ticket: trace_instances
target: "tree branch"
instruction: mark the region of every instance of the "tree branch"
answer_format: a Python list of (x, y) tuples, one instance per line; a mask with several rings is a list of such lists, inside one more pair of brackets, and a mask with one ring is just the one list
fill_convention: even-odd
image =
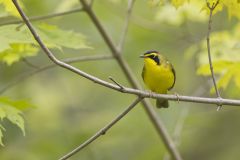
[(114, 81), (112, 82), (119, 86), (123, 91), (124, 89), (124, 87), (116, 81), (110, 76), (109, 79), (112, 81)]
[[(27, 79), (32, 76), (47, 70), (58, 66), (54, 64), (49, 64), (41, 67), (39, 67), (35, 70), (25, 74), (15, 79), (11, 82), (6, 85), (1, 89), (0, 90), (0, 95), (2, 94), (11, 88)], [(68, 64), (69, 64), (80, 62), (87, 61), (102, 60), (111, 59), (114, 57), (110, 55), (96, 55), (94, 56), (83, 56), (72, 58), (63, 59), (62, 61)]]
[[(216, 80), (214, 73), (212, 62), (211, 54), (210, 45), (210, 35), (211, 31), (212, 17), (213, 12), (216, 7), (219, 4), (219, 0), (217, 2), (212, 4), (212, 5), (211, 7), (209, 2), (206, 2), (208, 7), (210, 11), (209, 19), (208, 24), (207, 39), (206, 37), (207, 43), (208, 56), (210, 69), (213, 82), (216, 94), (216, 95), (220, 100), (221, 98), (219, 91), (217, 87)], [(221, 105), (219, 105), (217, 110), (219, 110), (221, 107)]]
[[(67, 11), (57, 13), (53, 13), (45, 15), (39, 16), (30, 17), (29, 19), (31, 22), (35, 21), (39, 21), (41, 20), (53, 18), (65, 15), (69, 15), (70, 14), (80, 12), (84, 10), (81, 8), (77, 8), (75, 9), (74, 9)], [(21, 20), (13, 20), (11, 21), (0, 23), (0, 26), (8, 25), (13, 24), (18, 24), (25, 23)]]
[(35, 69), (36, 69), (40, 68), (34, 64), (33, 64), (27, 60), (27, 59), (23, 57), (21, 60), (23, 62), (28, 66)]
[(125, 22), (121, 36), (118, 46), (118, 51), (121, 53), (124, 47), (124, 41), (125, 41), (128, 29), (131, 15), (135, 0), (129, 0), (128, 3), (127, 15), (126, 16)]
[[(190, 108), (189, 108), (190, 106), (188, 105), (184, 107), (180, 112), (179, 118), (177, 119), (176, 124), (174, 129), (173, 134), (172, 136), (175, 143), (178, 147), (179, 147), (181, 140), (181, 135), (183, 128), (184, 124), (189, 113)], [(195, 90), (196, 91), (192, 94), (195, 96), (199, 96), (203, 95), (206, 91), (206, 89), (202, 87), (204, 85), (199, 85), (202, 86)], [(170, 158), (169, 154), (165, 154), (165, 157), (164, 155), (163, 160), (171, 160), (171, 156)]]
[[(79, 0), (81, 3), (84, 10), (88, 15), (94, 24), (112, 53), (119, 65), (125, 75), (132, 86), (133, 87), (137, 89), (141, 89), (141, 86), (136, 79), (127, 63), (123, 58), (120, 53), (114, 45), (112, 40), (111, 39), (108, 35), (96, 16), (91, 7), (87, 4), (85, 0)], [(182, 159), (175, 145), (169, 135), (164, 125), (160, 119), (159, 118), (157, 114), (154, 110), (150, 102), (144, 99), (142, 102), (145, 110), (148, 116), (158, 132), (158, 133), (162, 139), (167, 149), (171, 155), (173, 159), (177, 160), (181, 160)]]
[(23, 12), (19, 6), (17, 2), (17, 0), (12, 0), (16, 7), (19, 11), (23, 17), (24, 20), (26, 24), (28, 24), (29, 29), (32, 33), (34, 37), (38, 37), (36, 40), (42, 48), (42, 44), (44, 46), (44, 53), (45, 53), (50, 57), (52, 61), (61, 67), (62, 67), (79, 75), (86, 78), (87, 79), (101, 85), (111, 89), (125, 93), (132, 94), (142, 97), (147, 98), (161, 99), (166, 99), (174, 101), (178, 101), (191, 102), (197, 103), (212, 104), (223, 105), (240, 106), (240, 100), (228, 99), (223, 99), (225, 98), (220, 99), (216, 98), (198, 97), (194, 96), (185, 96), (181, 95), (175, 96), (177, 95), (164, 94), (160, 94), (152, 93), (136, 89), (126, 87), (125, 86), (123, 91), (119, 86), (105, 81), (86, 73), (74, 67), (59, 60), (55, 57), (54, 56), (50, 50), (45, 50), (46, 48), (39, 37), (36, 33), (31, 24), (26, 18), (25, 14)]
[[(12, 0), (14, 4), (18, 10), (24, 21), (28, 27), (35, 39), (39, 44), (43, 50), (52, 61), (56, 64), (75, 73), (103, 86), (116, 90), (121, 92), (133, 94), (137, 95), (141, 97), (156, 98), (160, 98), (178, 101), (183, 101), (199, 103), (205, 103), (223, 105), (223, 104), (240, 106), (240, 101), (238, 100), (224, 99), (214, 98), (192, 97), (188, 96), (172, 95), (154, 94), (135, 89), (124, 87), (124, 89), (123, 89), (117, 85), (110, 83), (107, 82), (95, 77), (80, 70), (76, 68), (57, 59), (53, 54), (44, 44), (36, 32), (26, 16), (20, 7), (17, 2), (17, 0)], [(123, 72), (127, 75), (132, 72), (127, 72), (130, 71), (128, 66), (124, 60), (119, 56), (117, 51), (114, 46), (109, 46), (120, 65), (125, 72)], [(144, 107), (147, 108), (152, 115), (150, 117), (151, 119), (155, 119), (154, 124), (157, 129), (156, 125), (161, 126), (161, 120), (160, 123), (154, 118), (159, 118), (155, 115), (157, 113), (152, 111), (152, 108), (150, 108)], [(132, 83), (136, 80), (132, 77), (131, 73), (129, 79), (132, 85), (136, 88), (138, 87), (138, 86), (137, 82), (136, 84)], [(176, 146), (169, 143), (170, 142), (165, 142), (166, 145), (171, 149)], [(145, 106), (151, 106), (147, 104), (145, 104), (149, 102), (144, 100)], [(108, 40), (104, 40), (107, 42), (109, 41), (108, 36), (104, 35)], [(160, 126), (160, 129), (158, 127), (159, 132), (163, 130)], [(166, 137), (162, 139), (168, 141)], [(172, 156), (176, 159), (172, 154), (176, 154), (175, 153), (171, 153)], [(102, 28), (101, 24), (100, 27)], [(112, 42), (109, 43), (112, 44)], [(167, 136), (169, 136), (168, 133)]]
[(59, 159), (60, 160), (65, 160), (69, 158), (75, 154), (80, 151), (88, 145), (94, 141), (101, 136), (106, 134), (107, 131), (112, 127), (120, 120), (130, 111), (144, 98), (139, 97), (129, 106), (121, 113), (108, 124), (97, 132), (97, 133), (88, 139), (76, 148)]
[[(180, 112), (179, 119), (178, 117), (177, 124), (175, 126), (174, 131), (172, 136), (175, 144), (179, 147), (181, 134), (183, 129), (184, 124), (189, 112), (189, 106), (185, 106)], [(171, 158), (169, 154), (167, 153), (163, 156), (163, 160), (171, 160)]]

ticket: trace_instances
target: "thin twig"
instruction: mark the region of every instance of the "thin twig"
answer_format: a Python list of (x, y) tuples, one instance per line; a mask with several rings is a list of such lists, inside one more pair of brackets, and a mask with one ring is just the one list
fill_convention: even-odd
[[(219, 91), (217, 87), (216, 80), (214, 73), (212, 62), (211, 54), (210, 45), (210, 35), (211, 31), (212, 17), (213, 12), (216, 7), (219, 3), (219, 0), (217, 2), (212, 4), (212, 5), (211, 7), (209, 2), (206, 2), (208, 7), (210, 11), (209, 19), (208, 24), (207, 39), (206, 37), (207, 42), (207, 46), (208, 54), (209, 64), (212, 78), (215, 90), (217, 98), (221, 99), (221, 97)], [(221, 106), (220, 104), (217, 109), (218, 110), (220, 110)]]
[[(181, 111), (179, 117), (177, 121), (173, 132), (173, 136), (172, 136), (174, 141), (176, 145), (177, 146), (179, 147), (181, 139), (181, 134), (187, 117), (189, 113), (190, 108), (189, 108), (190, 106), (188, 105), (184, 107)], [(197, 89), (196, 90), (193, 94), (195, 96), (200, 96), (204, 95), (204, 94), (206, 91), (206, 89), (202, 87), (204, 85), (199, 85), (202, 86)], [(162, 159), (165, 160), (169, 160), (171, 159), (169, 155), (170, 154), (165, 154), (164, 158)]]
[[(69, 15), (70, 14), (80, 12), (84, 10), (81, 8), (77, 8), (75, 9), (74, 9), (67, 11), (57, 13), (53, 13), (45, 15), (39, 16), (30, 17), (29, 19), (31, 22), (35, 21), (39, 21), (41, 20), (53, 18), (58, 17), (65, 15)], [(20, 24), (24, 22), (21, 20), (13, 20), (11, 21), (0, 23), (0, 26), (8, 25), (13, 24)]]
[[(49, 65), (45, 65), (41, 67), (36, 66), (38, 67), (37, 70), (32, 71), (23, 75), (22, 75), (6, 85), (2, 88), (0, 90), (0, 95), (2, 94), (11, 88), (22, 82), (32, 76), (47, 70), (58, 66), (54, 64), (47, 64)], [(62, 61), (68, 64), (69, 64), (80, 62), (87, 61), (104, 60), (111, 59), (114, 57), (110, 55), (96, 55), (94, 56), (83, 56), (72, 58), (63, 59)]]
[(39, 67), (34, 64), (33, 64), (26, 59), (27, 58), (22, 58), (21, 60), (27, 65), (30, 67), (37, 69), (39, 69)]
[(124, 47), (124, 42), (126, 38), (127, 33), (129, 26), (130, 19), (131, 15), (135, 0), (129, 0), (128, 3), (127, 15), (126, 16), (125, 22), (121, 36), (119, 43), (117, 48), (118, 48), (119, 53), (122, 53), (122, 51)]
[[(210, 104), (225, 105), (240, 106), (240, 100), (228, 99), (210, 98), (204, 97), (188, 96), (178, 95), (178, 97), (175, 95), (165, 94), (161, 94), (151, 93), (144, 91), (136, 89), (130, 88), (124, 86), (124, 93), (133, 94), (142, 97), (147, 98), (162, 99), (166, 99), (174, 101), (181, 101), (199, 103)], [(84, 77), (89, 80), (106, 87), (118, 91), (122, 90), (121, 89), (118, 85), (113, 84), (98, 78), (84, 72), (70, 65), (59, 60), (54, 56), (50, 50), (46, 49), (45, 45), (44, 45), (32, 26), (32, 25), (26, 17), (24, 13), (17, 2), (17, 0), (12, 0), (25, 22), (28, 26), (32, 34), (36, 39), (36, 40), (42, 48), (47, 55), (49, 56), (52, 61), (58, 65), (83, 77)]]
[(125, 88), (120, 84), (110, 76), (109, 75), (109, 79), (115, 83), (117, 85), (123, 90)]
[[(122, 56), (117, 49), (101, 24), (90, 6), (87, 4), (85, 0), (79, 0), (81, 3), (84, 10), (88, 15), (94, 24), (112, 53), (118, 63), (120, 67), (123, 71), (126, 77), (132, 86), (133, 87), (137, 89), (141, 89), (141, 86), (136, 79), (130, 68), (128, 64), (123, 58)], [(180, 154), (178, 150), (173, 142), (166, 129), (166, 128), (154, 110), (150, 102), (144, 99), (142, 102), (145, 110), (148, 116), (158, 132), (167, 149), (171, 155), (173, 159), (177, 160), (181, 160), (182, 159)]]
[(94, 141), (101, 136), (106, 134), (107, 131), (112, 127), (120, 120), (130, 111), (144, 98), (139, 97), (129, 106), (121, 113), (109, 123), (106, 126), (101, 129), (94, 135), (85, 141), (79, 146), (59, 159), (60, 160), (65, 160), (69, 158), (73, 155), (80, 151), (81, 150)]
[(180, 114), (178, 119), (176, 127), (173, 134), (173, 138), (176, 145), (179, 146), (180, 142), (180, 138), (183, 128), (184, 124), (189, 112), (189, 106), (188, 106), (184, 108), (183, 109)]
[[(180, 139), (184, 124), (189, 112), (189, 106), (187, 106), (183, 108), (180, 112), (179, 119), (178, 117), (177, 123), (174, 130), (173, 135), (174, 136), (172, 136), (176, 146), (179, 146), (180, 144)], [(170, 155), (166, 153), (163, 158), (163, 160), (171, 160), (171, 159)]]
[[(43, 50), (52, 61), (58, 65), (73, 72), (86, 78), (94, 82), (106, 87), (111, 88), (118, 91), (121, 91), (121, 89), (118, 85), (112, 84), (95, 77), (80, 70), (76, 68), (57, 59), (53, 54), (44, 44), (36, 32), (17, 2), (17, 0), (13, 0), (13, 2), (18, 10), (23, 19), (24, 20), (35, 39), (39, 44)], [(175, 95), (170, 95), (154, 94), (135, 89), (124, 87), (124, 93), (129, 93), (133, 94), (138, 95), (141, 97), (161, 98), (165, 99), (174, 100), (186, 101), (190, 102), (203, 103), (217, 104), (221, 105), (224, 104), (240, 106), (240, 101), (238, 100), (225, 99), (211, 98), (196, 97), (184, 96), (180, 96), (180, 94), (177, 98)], [(158, 117), (155, 115), (151, 115), (150, 118), (156, 120), (153, 120), (154, 123), (157, 129), (158, 126), (158, 130), (162, 132), (163, 129), (160, 127), (162, 122), (158, 121)], [(166, 142), (165, 143), (171, 150), (174, 146), (175, 148), (174, 143), (170, 143)], [(123, 61), (120, 57), (120, 59), (119, 63), (125, 63), (127, 62)], [(163, 140), (167, 141), (169, 139), (167, 138), (163, 138)], [(150, 109), (151, 113), (152, 114), (156, 114), (156, 112), (152, 112)], [(134, 79), (130, 80), (134, 82)], [(145, 102), (143, 103), (147, 102), (149, 101), (143, 101)], [(147, 106), (151, 106), (149, 105), (144, 105)], [(114, 47), (114, 51), (116, 51), (115, 49)], [(162, 133), (166, 133), (166, 130), (165, 132)], [(172, 158), (176, 159), (175, 157)], [(137, 84), (134, 85), (137, 86)], [(169, 136), (168, 133), (167, 136)]]

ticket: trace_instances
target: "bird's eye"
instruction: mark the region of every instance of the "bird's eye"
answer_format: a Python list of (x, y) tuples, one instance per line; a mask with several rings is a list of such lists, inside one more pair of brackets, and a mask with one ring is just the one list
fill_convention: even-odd
[(160, 60), (157, 54), (152, 54), (148, 56), (150, 57), (148, 58), (150, 58), (155, 61), (158, 65), (160, 64)]
[(149, 56), (149, 57), (153, 59), (157, 56), (152, 54)]

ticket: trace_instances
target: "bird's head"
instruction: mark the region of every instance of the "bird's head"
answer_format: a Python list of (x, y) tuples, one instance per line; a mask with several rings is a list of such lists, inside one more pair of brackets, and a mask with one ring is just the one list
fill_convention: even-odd
[(158, 51), (147, 51), (147, 52), (140, 56), (140, 58), (144, 58), (146, 61), (150, 61), (149, 60), (157, 64), (158, 65), (160, 65), (160, 60), (159, 55), (160, 55)]

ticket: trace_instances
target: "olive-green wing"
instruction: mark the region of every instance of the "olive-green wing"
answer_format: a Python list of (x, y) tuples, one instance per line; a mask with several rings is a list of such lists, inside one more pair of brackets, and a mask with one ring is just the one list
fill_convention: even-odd
[(168, 90), (170, 90), (174, 87), (176, 79), (176, 73), (174, 68), (172, 64), (171, 65), (172, 70), (171, 68), (171, 70), (174, 76), (174, 81), (172, 85)]

